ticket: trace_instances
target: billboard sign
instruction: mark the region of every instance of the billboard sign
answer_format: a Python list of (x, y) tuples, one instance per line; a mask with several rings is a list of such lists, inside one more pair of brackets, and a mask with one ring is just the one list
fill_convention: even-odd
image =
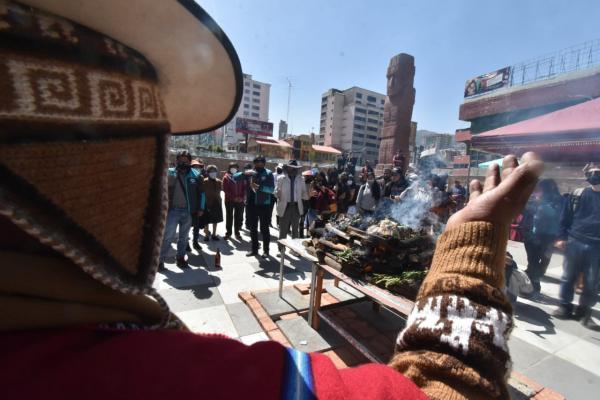
[(467, 80), (465, 86), (464, 97), (466, 98), (488, 92), (504, 87), (509, 86), (510, 67), (506, 67), (493, 72), (492, 72)]
[(273, 123), (245, 118), (238, 117), (236, 120), (236, 132), (255, 136), (262, 136), (271, 137), (273, 133)]

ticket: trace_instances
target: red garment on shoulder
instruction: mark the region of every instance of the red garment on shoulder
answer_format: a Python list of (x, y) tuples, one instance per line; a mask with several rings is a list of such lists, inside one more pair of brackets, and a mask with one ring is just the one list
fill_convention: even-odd
[[(0, 379), (3, 398), (84, 399), (270, 399), (293, 398), (284, 390), (289, 363), (288, 350), (276, 342), (259, 342), (249, 347), (235, 340), (216, 335), (200, 335), (176, 331), (106, 330), (79, 328), (12, 332), (0, 332)], [(320, 354), (310, 354), (309, 361), (313, 384), (310, 390), (320, 399), (426, 399), (425, 395), (411, 381), (386, 365), (370, 364), (338, 371), (328, 357)]]

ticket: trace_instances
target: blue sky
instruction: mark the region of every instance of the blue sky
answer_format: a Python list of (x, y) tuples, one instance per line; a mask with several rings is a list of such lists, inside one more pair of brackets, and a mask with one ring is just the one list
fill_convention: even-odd
[(311, 0), (294, 1), (276, 0), (208, 0), (199, 2), (226, 32), (239, 54), (244, 72), (252, 74), (254, 79), (271, 83), (270, 120), (277, 126), (280, 119), (285, 119), (287, 107), (287, 76), (293, 84), (289, 124), (294, 134), (318, 131), (321, 94), (330, 88), (346, 89), (354, 85), (385, 93), (385, 73), (390, 57), (402, 51), (415, 56), (416, 74), (415, 78), (416, 98), (413, 116), (419, 128), (450, 133), (466, 124), (458, 120), (458, 108), (462, 101), (464, 83), (468, 78), (589, 40), (600, 38), (600, 1), (514, 0), (480, 1), (422, 0), (405, 1)]

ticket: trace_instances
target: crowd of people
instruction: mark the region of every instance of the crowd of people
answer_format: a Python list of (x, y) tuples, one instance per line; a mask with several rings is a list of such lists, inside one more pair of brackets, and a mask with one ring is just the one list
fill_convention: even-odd
[[(467, 193), (458, 180), (448, 192), (445, 187), (446, 181), (434, 175), (425, 180), (416, 175), (412, 169), (403, 167), (404, 160), (399, 153), (394, 157), (395, 166), (384, 170), (382, 176), (377, 176), (368, 160), (357, 174), (353, 161), (343, 155), (336, 165), (323, 169), (316, 164), (304, 172), (296, 160), (291, 160), (286, 164), (278, 164), (273, 171), (265, 167), (266, 161), (263, 156), (257, 156), (251, 164), (245, 164), (242, 169), (237, 162), (230, 163), (222, 176), (215, 165), (206, 166), (202, 160), (195, 158), (188, 152), (177, 153), (175, 165), (168, 171), (169, 206), (160, 269), (164, 268), (164, 256), (177, 231), (179, 235), (177, 242), (177, 267), (188, 268), (185, 254), (192, 250), (186, 239), (192, 228), (192, 247), (200, 252), (200, 233), (203, 229), (205, 241), (220, 240), (216, 227), (225, 220), (225, 240), (236, 239), (242, 241), (241, 231), (244, 226), (251, 236), (251, 249), (247, 256), (257, 256), (262, 245), (262, 258), (269, 258), (270, 230), (275, 209), (279, 238), (284, 238), (289, 234), (293, 238), (304, 237), (310, 224), (317, 218), (339, 213), (371, 215), (385, 204), (402, 201), (403, 194), (413, 185), (424, 182), (432, 195), (432, 210), (445, 220), (464, 205)], [(225, 218), (223, 215), (221, 191), (224, 193)], [(260, 232), (262, 244), (258, 241)]]
[[(417, 186), (429, 196), (430, 210), (442, 224), (452, 215), (463, 208), (468, 198), (468, 192), (458, 179), (451, 186), (446, 184), (447, 178), (434, 175), (424, 177), (416, 174), (412, 167), (405, 168), (400, 153), (396, 154), (394, 167), (384, 169), (380, 177), (367, 160), (357, 174), (355, 164), (344, 154), (335, 166), (323, 170), (316, 164), (304, 172), (296, 160), (277, 165), (274, 172), (265, 167), (266, 160), (261, 155), (255, 158), (253, 164), (246, 164), (241, 170), (237, 163), (231, 162), (221, 179), (217, 166), (213, 165), (205, 166), (202, 160), (194, 159), (189, 153), (183, 152), (177, 155), (176, 166), (169, 170), (169, 208), (160, 267), (164, 268), (164, 257), (178, 229), (176, 265), (187, 269), (186, 252), (192, 251), (187, 240), (192, 227), (192, 247), (200, 252), (200, 232), (203, 228), (205, 241), (218, 240), (217, 225), (224, 221), (221, 192), (225, 195), (225, 240), (236, 239), (242, 241), (241, 230), (244, 225), (250, 234), (251, 246), (248, 256), (258, 256), (262, 244), (262, 258), (269, 257), (270, 231), (275, 210), (280, 239), (290, 236), (294, 238), (304, 237), (310, 224), (316, 219), (339, 213), (370, 216), (387, 205), (400, 202)], [(584, 173), (591, 186), (562, 196), (555, 181), (546, 178), (540, 181), (513, 228), (512, 238), (523, 242), (527, 255), (527, 268), (525, 272), (532, 286), (532, 292), (526, 296), (536, 301), (541, 292), (541, 282), (554, 251), (565, 251), (564, 273), (560, 290), (561, 306), (553, 315), (558, 318), (577, 318), (586, 326), (594, 328), (591, 311), (600, 278), (597, 264), (600, 259), (600, 234), (597, 227), (600, 222), (600, 196), (598, 179), (600, 167), (589, 164)], [(574, 310), (571, 304), (575, 291), (581, 294), (579, 307)]]

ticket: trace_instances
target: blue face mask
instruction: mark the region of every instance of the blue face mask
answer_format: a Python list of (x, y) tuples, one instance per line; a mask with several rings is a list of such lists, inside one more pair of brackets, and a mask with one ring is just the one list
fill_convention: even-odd
[(318, 168), (312, 168), (311, 171), (313, 174), (313, 175), (317, 175), (319, 172)]

